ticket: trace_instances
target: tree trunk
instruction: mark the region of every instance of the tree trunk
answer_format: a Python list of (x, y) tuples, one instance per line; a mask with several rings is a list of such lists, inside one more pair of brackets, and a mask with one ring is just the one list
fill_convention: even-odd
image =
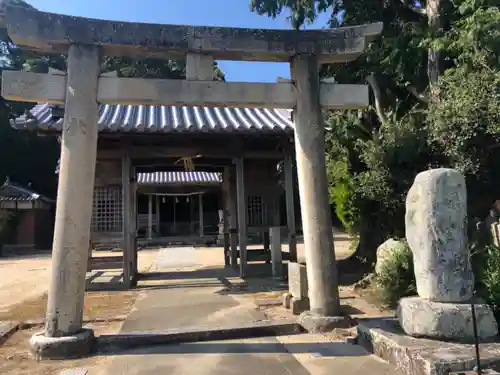
[(342, 285), (350, 285), (362, 279), (367, 274), (372, 272), (374, 268), (376, 260), (376, 251), (378, 247), (384, 240), (384, 233), (374, 220), (371, 218), (361, 223), (360, 233), (358, 246), (353, 254), (347, 258), (337, 261), (338, 272), (339, 276), (339, 283)]
[[(431, 100), (433, 101), (437, 100), (438, 93), (437, 90), (437, 85), (440, 74), (440, 51), (429, 46), (428, 53), (428, 61), (427, 72), (429, 81), (430, 95)], [(426, 11), (430, 36), (434, 38), (440, 34), (442, 28), (440, 14), (441, 0), (427, 0)]]

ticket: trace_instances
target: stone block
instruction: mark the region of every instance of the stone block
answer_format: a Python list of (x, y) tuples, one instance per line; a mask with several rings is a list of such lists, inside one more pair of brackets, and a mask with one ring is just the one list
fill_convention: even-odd
[(18, 322), (12, 321), (0, 321), (0, 345), (5, 342), (8, 338), (18, 330), (20, 325)]
[(308, 290), (307, 275), (306, 266), (298, 263), (290, 262), (288, 265), (288, 276), (289, 290), (293, 297), (297, 299), (303, 299), (308, 298)]
[(467, 205), (465, 178), (461, 173), (452, 169), (440, 168), (419, 173), (409, 191), (406, 201), (406, 212), (405, 221), (407, 241), (413, 253), (417, 290), (420, 297), (439, 302), (453, 302), (468, 301), (473, 297), (474, 283), (474, 278), (471, 265), (466, 233)]
[(293, 298), (291, 293), (287, 292), (288, 293), (284, 293), (282, 297), (283, 305), (284, 308), (289, 309), (290, 309), (291, 302), (292, 298)]
[[(471, 308), (470, 303), (444, 303), (431, 301), (417, 297), (408, 297), (400, 300), (397, 311), (397, 315), (400, 325), (406, 334), (415, 337), (423, 337), (446, 340), (473, 341), (474, 337)], [(483, 340), (491, 338), (497, 335), (498, 331), (498, 327), (492, 309), (487, 305), (481, 301), (475, 301), (475, 308), (477, 323), (478, 334), (479, 338)]]
[[(472, 370), (470, 371), (466, 371), (452, 372), (448, 375), (478, 375), (477, 370)], [(500, 373), (494, 370), (490, 369), (485, 369), (481, 368), (481, 375), (500, 375)]]
[(273, 277), (278, 279), (283, 277), (282, 257), (281, 244), (281, 227), (270, 227), (270, 245), (271, 255), (272, 271)]
[(299, 299), (297, 299), (293, 297), (292, 297), (290, 301), (290, 309), (293, 315), (299, 315), (304, 312), (309, 310), (310, 308), (309, 298)]
[[(441, 341), (422, 338), (414, 338), (406, 335), (399, 325), (397, 319), (391, 318), (360, 319), (357, 329), (358, 336), (357, 340), (358, 344), (394, 366), (404, 375), (448, 375), (452, 372), (460, 372), (471, 371), (476, 366), (474, 345)], [(480, 344), (481, 368), (498, 368), (500, 364), (500, 343), (494, 342)]]
[(84, 368), (73, 368), (71, 369), (66, 369), (60, 372), (59, 375), (88, 375), (88, 370)]
[(175, 329), (171, 329), (155, 331), (120, 333), (112, 335), (104, 335), (99, 337), (97, 341), (97, 349), (100, 354), (104, 353), (113, 355), (120, 351), (164, 345), (170, 345), (175, 344), (208, 342), (228, 340), (237, 340), (262, 337), (289, 336), (299, 334), (304, 332), (303, 327), (297, 323), (296, 319), (280, 319), (275, 321), (269, 320), (257, 320), (245, 323), (239, 322), (233, 322), (228, 325), (219, 325), (212, 327), (203, 326), (195, 327), (182, 327)]

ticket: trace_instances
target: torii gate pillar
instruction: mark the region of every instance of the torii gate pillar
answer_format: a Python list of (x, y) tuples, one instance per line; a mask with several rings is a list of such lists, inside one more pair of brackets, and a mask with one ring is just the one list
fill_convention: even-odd
[(93, 330), (83, 328), (83, 312), (86, 276), (94, 186), (98, 132), (97, 117), (98, 113), (97, 90), (99, 71), (99, 48), (94, 46), (73, 45), (69, 48), (65, 111), (61, 147), (61, 157), (58, 188), (54, 238), (52, 256), (52, 274), (49, 289), (45, 331), (32, 337), (30, 341), (30, 350), (37, 359), (53, 358), (67, 358), (90, 353), (94, 340)]
[(291, 61), (291, 73), (296, 92), (297, 106), (294, 114), (295, 130), (295, 143), (298, 178), (307, 272), (309, 291), (310, 311), (303, 314), (298, 321), (310, 332), (330, 330), (343, 321), (340, 312), (337, 271), (335, 257), (331, 217), (330, 213), (325, 155), (324, 127), (319, 98), (319, 78), (318, 69), (319, 65), (317, 56), (310, 54), (298, 54)]

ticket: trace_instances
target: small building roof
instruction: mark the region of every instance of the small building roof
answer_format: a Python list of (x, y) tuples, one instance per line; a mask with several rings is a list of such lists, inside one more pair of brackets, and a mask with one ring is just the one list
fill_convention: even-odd
[(217, 172), (212, 172), (192, 171), (188, 172), (176, 171), (170, 171), (166, 172), (137, 173), (137, 183), (143, 185), (216, 185), (222, 183), (222, 174)]
[(39, 200), (43, 201), (47, 203), (54, 203), (54, 200), (44, 196), (37, 193), (29, 187), (25, 187), (10, 181), (8, 178), (0, 188), (0, 202), (5, 201), (35, 201)]
[[(189, 107), (134, 105), (101, 104), (99, 108), (98, 126), (101, 132), (167, 133), (269, 133), (274, 134), (292, 133), (294, 128), (290, 110), (280, 109), (247, 108)], [(32, 130), (61, 132), (63, 122), (63, 110), (55, 105), (44, 103), (35, 105), (28, 113), (13, 120), (12, 125), (16, 130)]]

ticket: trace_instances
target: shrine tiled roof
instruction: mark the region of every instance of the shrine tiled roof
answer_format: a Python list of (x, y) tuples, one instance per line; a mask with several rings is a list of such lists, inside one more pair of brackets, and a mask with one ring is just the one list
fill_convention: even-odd
[(4, 184), (0, 186), (0, 201), (33, 201), (40, 200), (44, 201), (48, 203), (53, 203), (54, 201), (44, 196), (37, 193), (29, 187), (25, 187), (15, 183), (7, 180)]
[(145, 185), (178, 185), (201, 184), (218, 184), (222, 183), (222, 174), (217, 172), (189, 171), (169, 171), (165, 172), (137, 173), (137, 183)]
[[(178, 107), (170, 106), (128, 105), (103, 104), (99, 106), (98, 124), (101, 132), (156, 133), (292, 133), (294, 127), (291, 118), (291, 111), (282, 109), (246, 108)], [(12, 125), (16, 130), (35, 130), (49, 132), (60, 132), (62, 129), (64, 109), (55, 105), (45, 103), (36, 105), (28, 113), (13, 120)]]

